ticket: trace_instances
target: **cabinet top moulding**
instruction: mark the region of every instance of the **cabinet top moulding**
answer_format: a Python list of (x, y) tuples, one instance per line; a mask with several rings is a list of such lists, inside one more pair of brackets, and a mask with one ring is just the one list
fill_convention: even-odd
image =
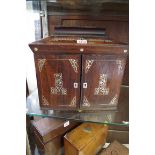
[(84, 38), (81, 40), (86, 40), (87, 43), (85, 44), (81, 44), (77, 43), (77, 39), (78, 40), (82, 37), (68, 36), (51, 36), (46, 38), (30, 43), (29, 45), (32, 51), (35, 53), (46, 54), (44, 53), (51, 54), (65, 54), (69, 53), (80, 54), (109, 54), (107, 53), (114, 54), (123, 54), (127, 55), (128, 53), (128, 44), (124, 43), (115, 42), (115, 41), (108, 39), (99, 38), (95, 38), (95, 39), (90, 37), (88, 38)]

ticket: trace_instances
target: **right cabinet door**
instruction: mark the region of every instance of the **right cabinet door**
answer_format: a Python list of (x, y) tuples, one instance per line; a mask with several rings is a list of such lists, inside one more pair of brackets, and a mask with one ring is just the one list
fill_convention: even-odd
[(82, 96), (81, 105), (81, 109), (94, 110), (112, 109), (116, 109), (118, 102), (120, 87), (126, 62), (126, 58), (122, 56), (114, 55), (83, 55), (82, 60), (82, 67), (83, 65), (82, 72), (82, 89), (81, 98)]

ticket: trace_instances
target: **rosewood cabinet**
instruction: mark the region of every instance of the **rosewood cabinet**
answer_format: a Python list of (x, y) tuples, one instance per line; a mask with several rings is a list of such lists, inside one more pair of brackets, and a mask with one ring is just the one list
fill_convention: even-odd
[(128, 44), (121, 44), (114, 41), (102, 38), (87, 38), (87, 44), (80, 44), (76, 42), (78, 38), (74, 36), (68, 37), (60, 37), (52, 36), (32, 43), (31, 42), (30, 47), (34, 53), (35, 62), (39, 96), (40, 106), (43, 108), (58, 110), (93, 110), (116, 109), (118, 102), (120, 87), (126, 62), (126, 58), (128, 54)]

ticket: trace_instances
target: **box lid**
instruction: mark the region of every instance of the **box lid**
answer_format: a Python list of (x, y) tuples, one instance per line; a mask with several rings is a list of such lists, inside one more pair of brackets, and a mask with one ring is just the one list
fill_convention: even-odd
[(123, 54), (127, 54), (128, 48), (128, 44), (118, 42), (108, 38), (104, 37), (96, 36), (98, 37), (92, 37), (84, 35), (85, 36), (81, 38), (81, 36), (75, 35), (59, 36), (54, 35), (31, 43), (29, 45), (31, 49), (34, 53), (49, 53), (47, 54), (56, 53), (54, 54), (63, 53), (81, 53), (106, 53)]
[(49, 118), (44, 118), (40, 119), (41, 120), (35, 122), (34, 120), (32, 123), (34, 130), (35, 134), (37, 134), (40, 139), (43, 143), (46, 143), (52, 139), (60, 135), (66, 134), (65, 133), (65, 132), (71, 129), (79, 124), (78, 122), (68, 122), (70, 123), (66, 126), (64, 126), (65, 121), (61, 119)]
[(80, 150), (88, 144), (99, 134), (99, 135), (103, 133), (104, 131), (106, 135), (107, 134), (108, 126), (105, 126), (100, 124), (90, 123), (84, 123), (82, 124), (65, 135), (65, 139), (69, 141), (77, 150)]

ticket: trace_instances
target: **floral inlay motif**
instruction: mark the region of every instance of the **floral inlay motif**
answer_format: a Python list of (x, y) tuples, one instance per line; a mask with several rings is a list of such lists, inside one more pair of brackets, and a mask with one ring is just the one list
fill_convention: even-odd
[(118, 74), (122, 71), (123, 67), (123, 62), (124, 64), (123, 60), (116, 60), (116, 64), (118, 65)]
[(42, 101), (43, 105), (49, 105), (49, 103), (45, 97), (43, 95), (42, 97)]
[(95, 60), (86, 60), (85, 71), (85, 73), (89, 73), (88, 72), (94, 61)]
[(51, 94), (67, 95), (67, 89), (63, 88), (63, 84), (62, 73), (56, 73), (54, 74), (55, 82), (55, 87), (51, 87)]
[(95, 88), (94, 95), (108, 95), (109, 93), (109, 88), (107, 88), (107, 75), (105, 74), (100, 74), (99, 83), (98, 88)]
[(46, 59), (38, 59), (38, 63), (39, 71), (41, 72), (44, 65), (46, 61)]
[(72, 98), (74, 99), (71, 100), (71, 102), (69, 106), (74, 107), (76, 106), (76, 96)]
[(74, 59), (69, 59), (69, 61), (71, 64), (75, 72), (78, 73), (78, 60)]
[(117, 93), (110, 102), (111, 105), (113, 105), (117, 104), (118, 97)]
[(90, 107), (90, 104), (87, 98), (84, 96), (83, 101), (83, 106)]

